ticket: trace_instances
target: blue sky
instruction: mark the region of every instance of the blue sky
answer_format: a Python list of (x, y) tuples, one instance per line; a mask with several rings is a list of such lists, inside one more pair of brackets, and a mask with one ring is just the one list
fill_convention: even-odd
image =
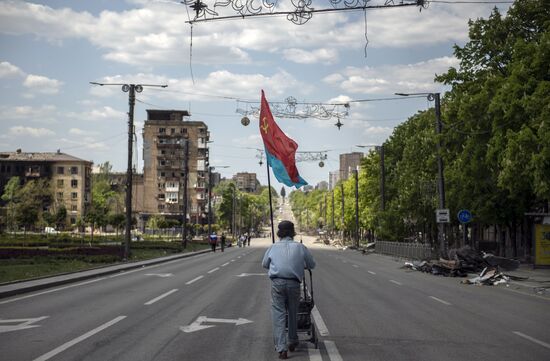
[[(265, 166), (260, 168), (254, 148), (262, 147), (256, 119), (247, 127), (241, 125), (237, 108), (247, 106), (239, 100), (259, 101), (261, 88), (265, 90), (269, 102), (280, 102), (291, 96), (299, 102), (328, 103), (352, 101), (348, 116), (342, 119), (344, 126), (339, 130), (334, 126), (335, 120), (277, 118), (278, 125), (299, 144), (299, 152), (328, 150), (324, 168), (320, 168), (316, 162), (298, 162), (298, 168), (303, 178), (313, 185), (328, 178), (328, 172), (338, 169), (338, 154), (360, 150), (357, 144), (381, 144), (391, 133), (393, 128), (418, 111), (433, 105), (423, 98), (358, 103), (353, 101), (392, 97), (395, 92), (444, 92), (445, 88), (433, 82), (434, 75), (458, 65), (453, 55), (453, 44), (463, 45), (468, 40), (468, 19), (487, 18), (495, 4), (455, 4), (433, 3), (426, 9), (411, 7), (366, 11), (366, 17), (362, 11), (316, 14), (304, 25), (295, 25), (281, 16), (196, 23), (193, 27), (192, 58), (190, 54), (191, 28), (186, 7), (177, 1), (116, 0), (27, 1), (7, 0), (0, 3), (0, 151), (52, 151), (59, 150), (98, 163), (110, 161), (118, 172), (126, 169), (128, 94), (115, 87), (90, 86), (89, 81), (102, 82), (168, 84), (165, 90), (148, 88), (137, 96), (135, 115), (138, 140), (136, 162), (142, 168), (141, 129), (148, 109), (182, 109), (191, 111), (191, 119), (207, 123), (211, 133), (211, 165), (230, 166), (219, 170), (226, 178), (239, 171), (255, 172), (263, 185), (267, 182)], [(329, 1), (313, 0), (313, 7), (319, 9), (331, 7)], [(278, 0), (278, 11), (289, 9), (290, 0)], [(236, 14), (230, 9), (217, 7), (221, 14)], [(369, 4), (383, 4), (384, 0), (371, 0)], [(504, 14), (508, 5), (497, 5)], [(204, 0), (212, 9), (214, 0)], [(367, 56), (364, 49), (368, 37)]]

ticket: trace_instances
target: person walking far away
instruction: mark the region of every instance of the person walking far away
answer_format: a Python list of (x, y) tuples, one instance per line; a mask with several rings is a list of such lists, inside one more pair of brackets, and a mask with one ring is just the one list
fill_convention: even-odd
[(220, 241), (221, 243), (221, 252), (224, 252), (225, 244), (226, 240), (225, 233), (222, 233)]
[[(268, 275), (271, 280), (271, 285), (273, 334), (276, 351), (279, 353), (279, 359), (288, 359), (287, 350), (293, 352), (298, 345), (297, 324), (297, 316), (300, 294), (300, 284), (304, 277), (304, 268), (313, 269), (315, 266), (315, 262), (310, 252), (304, 245), (293, 240), (296, 233), (292, 222), (286, 220), (279, 222), (277, 235), (280, 239), (269, 247), (262, 260), (262, 266), (269, 270)], [(288, 314), (288, 341), (285, 327)]]
[(214, 232), (210, 235), (209, 240), (209, 241), (212, 251), (215, 252), (217, 241), (218, 240), (217, 236), (215, 232)]
[(246, 234), (247, 244), (249, 247), (250, 245), (251, 235), (248, 233)]

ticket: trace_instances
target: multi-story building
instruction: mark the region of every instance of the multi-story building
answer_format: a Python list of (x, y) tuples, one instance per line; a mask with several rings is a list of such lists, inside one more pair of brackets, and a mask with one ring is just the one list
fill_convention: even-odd
[(340, 154), (340, 165), (339, 170), (340, 174), (340, 180), (347, 180), (349, 177), (352, 171), (356, 169), (360, 166), (361, 160), (364, 156), (364, 153), (360, 152), (351, 152), (353, 153)]
[(324, 181), (322, 181), (318, 183), (317, 184), (315, 187), (316, 190), (328, 190), (328, 182)]
[(74, 225), (79, 217), (83, 217), (86, 213), (91, 202), (91, 168), (93, 163), (61, 152), (49, 153), (37, 153), (23, 152), (19, 149), (15, 152), (0, 152), (0, 192), (4, 193), (4, 188), (10, 178), (16, 176), (20, 178), (22, 184), (30, 180), (44, 178), (48, 179), (52, 188), (53, 200), (52, 206), (63, 205), (67, 211), (67, 222)]
[(339, 180), (339, 171), (332, 171), (334, 172), (329, 172), (329, 190), (333, 190)]
[(181, 219), (184, 207), (185, 151), (187, 142), (187, 218), (189, 222), (202, 224), (207, 222), (206, 206), (207, 198), (207, 182), (208, 146), (209, 134), (207, 125), (203, 122), (188, 120), (189, 112), (184, 110), (147, 110), (147, 119), (144, 124), (143, 135), (144, 183), (143, 219), (152, 214), (162, 214), (170, 218)]
[[(141, 173), (132, 173), (132, 213), (138, 214), (144, 211), (144, 175)], [(126, 187), (126, 180), (127, 176), (126, 172), (114, 172), (109, 174), (109, 181), (112, 190), (118, 193), (125, 193)], [(118, 209), (117, 213), (124, 213), (124, 203), (122, 206), (117, 204), (116, 207), (120, 209)], [(125, 196), (122, 200), (123, 204), (125, 201)], [(92, 171), (95, 173), (95, 170)]]
[(255, 193), (259, 187), (259, 183), (256, 176), (256, 173), (241, 172), (233, 175), (233, 180), (235, 183), (238, 190), (251, 193)]

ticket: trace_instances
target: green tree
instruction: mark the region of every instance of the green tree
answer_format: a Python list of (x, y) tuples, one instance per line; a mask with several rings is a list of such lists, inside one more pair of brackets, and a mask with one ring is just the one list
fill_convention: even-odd
[(21, 186), (19, 177), (11, 177), (6, 185), (4, 189), (4, 193), (2, 194), (1, 198), (7, 205), (7, 226), (9, 229), (16, 230), (18, 225), (17, 224), (15, 212), (16, 212), (16, 205), (19, 200), (19, 193)]

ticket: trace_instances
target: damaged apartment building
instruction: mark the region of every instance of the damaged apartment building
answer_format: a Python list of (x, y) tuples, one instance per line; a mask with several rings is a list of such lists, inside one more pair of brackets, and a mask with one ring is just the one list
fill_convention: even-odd
[[(188, 111), (180, 110), (147, 110), (147, 119), (144, 124), (143, 135), (143, 156), (144, 162), (143, 185), (143, 211), (140, 218), (140, 224), (145, 224), (151, 215), (160, 214), (169, 219), (182, 220), (185, 200), (185, 179), (187, 174), (187, 219), (189, 223), (203, 224), (207, 223), (207, 208), (208, 145), (209, 133), (207, 125), (203, 122), (189, 120), (190, 115)], [(185, 168), (187, 163), (187, 173)]]

